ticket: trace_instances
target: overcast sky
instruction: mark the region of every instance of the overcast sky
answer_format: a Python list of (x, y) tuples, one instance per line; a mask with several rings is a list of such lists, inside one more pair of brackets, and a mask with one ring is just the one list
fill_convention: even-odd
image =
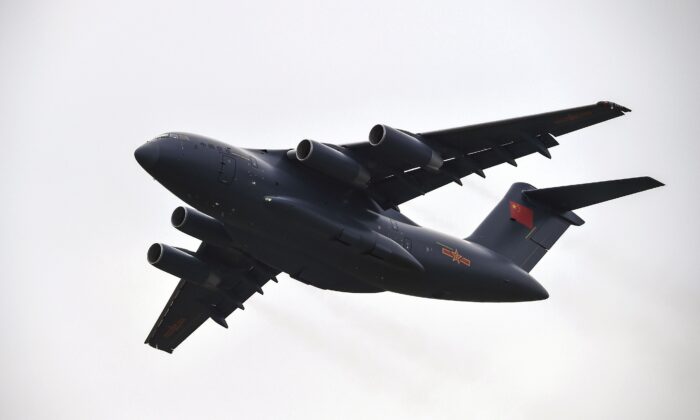
[[(572, 418), (695, 419), (700, 417), (700, 319), (698, 274), (700, 124), (698, 1), (588, 1), (388, 2), (355, 0), (344, 4), (319, 1), (183, 2), (5, 1), (0, 4), (0, 234), (0, 338), (0, 415), (3, 419), (236, 418), (406, 418), (551, 419)], [(392, 294), (358, 295), (321, 291), (284, 276), (230, 317), (228, 331), (209, 321), (170, 356), (142, 344), (178, 280), (146, 264), (145, 250), (154, 241), (196, 249), (197, 241), (169, 227), (169, 213), (181, 202), (153, 180), (134, 162), (133, 149), (163, 131), (197, 132), (243, 147), (288, 148), (304, 138), (340, 143), (365, 140), (373, 123), (384, 123), (411, 131), (427, 131), (594, 103), (599, 100), (613, 100), (633, 109), (632, 114), (560, 138), (551, 161), (536, 155), (487, 171), (487, 178), (467, 177), (463, 188), (452, 185), (406, 204), (401, 210), (421, 224), (462, 237), (469, 235), (514, 181), (525, 181), (543, 187), (650, 174), (668, 186), (577, 212), (588, 223), (571, 229), (531, 273), (550, 291), (544, 302), (505, 304), (446, 302)]]

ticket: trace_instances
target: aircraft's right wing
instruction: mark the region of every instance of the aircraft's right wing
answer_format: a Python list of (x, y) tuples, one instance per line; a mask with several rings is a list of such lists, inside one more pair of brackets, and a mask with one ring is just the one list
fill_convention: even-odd
[(235, 250), (222, 248), (202, 243), (195, 255), (203, 261), (229, 268), (217, 289), (200, 286), (185, 279), (181, 279), (147, 338), (145, 342), (155, 348), (171, 353), (183, 341), (209, 318), (227, 328), (225, 318), (236, 309), (243, 309), (243, 303), (256, 292), (262, 294), (262, 286), (279, 273), (258, 262), (251, 260)]
[(602, 101), (595, 104), (534, 115), (449, 129), (415, 134), (402, 130), (406, 134), (412, 136), (431, 147), (445, 161), (440, 169), (397, 167), (392, 161), (392, 157), (382, 153), (368, 142), (348, 144), (340, 147), (341, 151), (350, 155), (370, 171), (371, 179), (368, 191), (384, 209), (393, 207), (452, 182), (460, 183), (460, 179), (472, 173), (484, 176), (483, 170), (503, 163), (516, 164), (516, 159), (537, 152), (549, 158), (549, 148), (559, 145), (555, 137), (620, 116), (631, 111), (627, 108), (611, 102)]

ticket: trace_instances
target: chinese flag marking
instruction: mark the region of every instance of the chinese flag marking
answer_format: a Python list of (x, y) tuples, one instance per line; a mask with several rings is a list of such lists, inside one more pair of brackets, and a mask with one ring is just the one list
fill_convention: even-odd
[(534, 225), (533, 219), (534, 217), (532, 209), (520, 204), (513, 201), (510, 201), (509, 205), (510, 209), (510, 218), (525, 226), (529, 229), (532, 229)]

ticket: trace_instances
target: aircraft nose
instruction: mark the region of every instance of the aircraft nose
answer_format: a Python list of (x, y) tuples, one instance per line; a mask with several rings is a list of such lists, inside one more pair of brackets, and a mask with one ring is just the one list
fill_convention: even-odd
[(160, 147), (157, 141), (151, 141), (144, 144), (136, 149), (134, 154), (135, 158), (140, 165), (146, 170), (150, 169), (154, 167), (158, 161), (160, 156)]

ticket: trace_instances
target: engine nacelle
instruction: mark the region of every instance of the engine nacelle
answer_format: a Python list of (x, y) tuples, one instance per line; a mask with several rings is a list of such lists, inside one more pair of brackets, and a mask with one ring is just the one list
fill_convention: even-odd
[(322, 143), (307, 139), (300, 142), (295, 150), (296, 158), (304, 164), (327, 175), (335, 178), (342, 182), (356, 187), (365, 188), (370, 178), (369, 172), (360, 164), (352, 158), (337, 150)]
[(157, 268), (175, 276), (194, 283), (203, 284), (212, 274), (212, 270), (210, 266), (194, 255), (177, 248), (172, 247), (164, 244), (155, 243), (147, 250), (147, 259), (150, 264)]
[(416, 138), (386, 125), (378, 124), (371, 129), (369, 135), (369, 142), (374, 146), (381, 148), (387, 156), (388, 156), (409, 166), (405, 169), (410, 169), (416, 167), (424, 167), (438, 171), (443, 164), (443, 159), (432, 148)]
[(182, 232), (208, 243), (225, 247), (230, 245), (230, 238), (221, 222), (205, 214), (190, 208), (180, 206), (175, 209), (171, 216), (171, 222), (174, 227)]

